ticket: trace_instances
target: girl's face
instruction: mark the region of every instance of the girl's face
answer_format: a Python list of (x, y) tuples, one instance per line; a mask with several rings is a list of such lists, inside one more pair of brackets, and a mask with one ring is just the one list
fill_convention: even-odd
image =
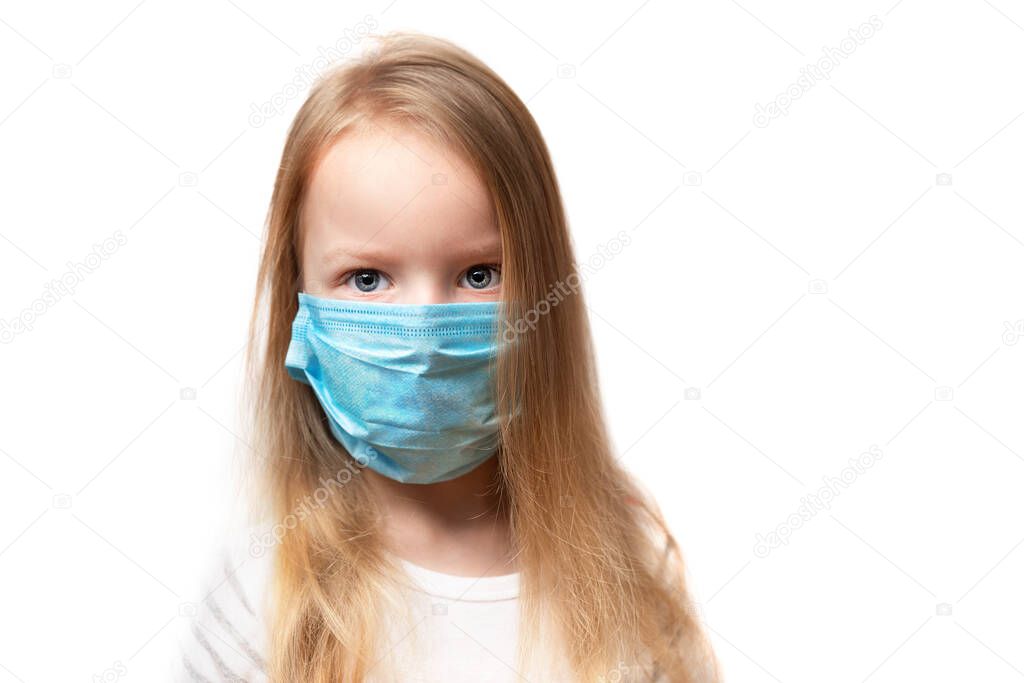
[(302, 218), (304, 237), (301, 258), (304, 292), (328, 298), (394, 303), (421, 304), (498, 300), (500, 291), (501, 238), (488, 193), (472, 169), (421, 134), (408, 128), (374, 126), (370, 132), (347, 133), (325, 152), (313, 173)]

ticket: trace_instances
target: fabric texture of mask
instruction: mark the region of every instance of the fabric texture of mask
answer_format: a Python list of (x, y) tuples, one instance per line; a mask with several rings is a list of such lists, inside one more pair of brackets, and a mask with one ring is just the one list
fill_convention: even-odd
[(424, 304), (393, 304), (320, 298), (301, 292), (285, 362), (289, 375), (311, 386), (329, 419), (330, 430), (358, 463), (399, 482), (424, 484), (449, 480), (470, 471), (495, 454), (498, 443), (498, 419), (495, 411), (493, 368), (499, 346), (496, 334), (500, 302)]

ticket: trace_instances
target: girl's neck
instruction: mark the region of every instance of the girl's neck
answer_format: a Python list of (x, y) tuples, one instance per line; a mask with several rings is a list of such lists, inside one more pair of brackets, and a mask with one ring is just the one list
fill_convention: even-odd
[(502, 575), (515, 571), (509, 527), (508, 511), (499, 492), (497, 457), (492, 457), (467, 474), (448, 481), (432, 484), (402, 484), (368, 469), (364, 471), (383, 511), (386, 537), (394, 553), (403, 559), (435, 571), (468, 576)]

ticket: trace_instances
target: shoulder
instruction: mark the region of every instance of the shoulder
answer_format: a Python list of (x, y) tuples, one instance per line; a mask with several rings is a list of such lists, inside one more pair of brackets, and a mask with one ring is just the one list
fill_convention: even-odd
[(274, 547), (260, 542), (257, 534), (241, 531), (225, 539), (222, 548), (211, 560), (196, 600), (185, 608), (184, 619), (179, 620), (174, 681), (208, 683), (224, 681), (258, 683), (267, 681), (266, 651), (270, 616), (268, 601), (273, 568)]

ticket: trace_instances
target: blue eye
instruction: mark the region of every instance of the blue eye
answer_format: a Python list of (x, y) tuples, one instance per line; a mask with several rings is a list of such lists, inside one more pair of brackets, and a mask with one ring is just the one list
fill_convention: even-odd
[(464, 274), (460, 280), (460, 286), (465, 286), (473, 289), (482, 290), (493, 288), (497, 286), (500, 282), (500, 267), (480, 264), (470, 267)]
[(384, 288), (384, 283), (388, 282), (386, 277), (378, 271), (370, 269), (363, 269), (354, 272), (343, 280), (343, 284), (351, 284), (360, 291), (366, 293), (370, 293), (378, 290)]

